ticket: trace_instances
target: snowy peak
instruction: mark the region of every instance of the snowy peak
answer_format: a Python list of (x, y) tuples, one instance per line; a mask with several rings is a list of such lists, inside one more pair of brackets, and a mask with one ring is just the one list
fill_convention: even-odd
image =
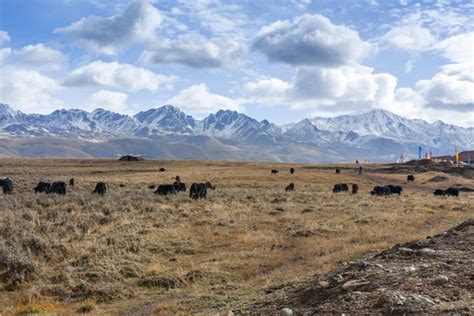
[(1, 103), (0, 104), (0, 120), (1, 118), (10, 117), (15, 117), (17, 113), (16, 111), (12, 109), (9, 105)]
[(319, 131), (317, 127), (308, 119), (303, 119), (303, 120), (296, 122), (293, 126), (286, 130), (285, 135), (291, 138), (293, 138), (299, 141), (306, 142), (316, 142), (319, 137)]
[(244, 114), (239, 113), (235, 111), (225, 110), (220, 110), (216, 113), (210, 115), (201, 122), (201, 132), (206, 135), (217, 137), (230, 139), (245, 143), (264, 144), (272, 144), (274, 141), (272, 133), (274, 132), (272, 124), (267, 121), (262, 123)]
[(326, 118), (316, 117), (310, 120), (319, 129), (331, 131), (354, 131), (360, 134), (369, 134), (371, 135), (378, 134), (382, 135), (394, 127), (397, 127), (404, 124), (404, 119), (392, 113), (382, 110), (377, 109), (365, 113), (353, 115), (343, 115), (331, 118)]
[(427, 123), (423, 121), (417, 122), (403, 118), (393, 113), (378, 109), (365, 113), (353, 115), (344, 115), (331, 118), (323, 118), (317, 117), (310, 120), (319, 129), (332, 132), (352, 132), (362, 136), (382, 137), (395, 139), (405, 137), (407, 137), (414, 142), (426, 127)]
[(90, 117), (90, 113), (82, 110), (76, 109), (71, 109), (69, 110), (63, 109), (57, 110), (50, 114), (51, 115), (38, 116), (39, 119), (43, 118), (44, 122), (51, 126), (59, 128), (65, 128), (70, 129), (70, 128), (89, 131), (94, 129), (96, 124)]
[(187, 115), (178, 108), (170, 105), (166, 105), (158, 108), (140, 112), (134, 116), (136, 120), (151, 129), (164, 132), (168, 132), (192, 134), (196, 124), (195, 118)]
[(225, 110), (219, 110), (216, 114), (211, 114), (202, 121), (203, 125), (202, 127), (204, 131), (213, 129), (218, 131), (222, 131), (231, 126), (238, 125), (246, 124), (250, 122), (253, 123), (251, 118), (239, 113), (235, 111)]
[(93, 111), (90, 116), (93, 121), (96, 122), (98, 127), (105, 131), (118, 132), (123, 133), (136, 131), (140, 128), (140, 124), (134, 119), (127, 115), (120, 114), (99, 108)]

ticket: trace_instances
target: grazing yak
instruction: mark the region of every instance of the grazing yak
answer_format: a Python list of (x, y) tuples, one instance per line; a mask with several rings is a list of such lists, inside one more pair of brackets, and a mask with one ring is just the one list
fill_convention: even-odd
[(336, 174), (340, 174), (341, 173), (341, 169), (340, 168), (336, 168), (335, 172)]
[(57, 181), (59, 182), (54, 182), (51, 186), (49, 193), (53, 193), (57, 194), (66, 195), (67, 187), (66, 183), (62, 181)]
[(349, 190), (348, 185), (344, 183), (339, 183), (341, 184), (335, 184), (333, 189), (333, 193), (344, 192), (348, 192)]
[(437, 196), (443, 196), (445, 195), (450, 196), (454, 196), (458, 197), (459, 195), (459, 189), (451, 187), (449, 187), (449, 188), (445, 190), (441, 189), (437, 189), (434, 191), (434, 195)]
[(272, 169), (271, 172), (272, 175), (275, 175), (279, 173), (279, 171), (275, 169)]
[(359, 189), (358, 185), (356, 184), (352, 184), (352, 194), (357, 194)]
[(4, 179), (0, 179), (0, 186), (2, 186), (3, 192), (5, 194), (11, 194), (13, 190), (13, 182), (11, 179), (7, 178), (2, 178)]
[(179, 192), (186, 192), (186, 184), (181, 182), (179, 181), (177, 181), (173, 183), (173, 185), (176, 191)]
[(450, 187), (444, 191), (445, 195), (450, 196), (454, 196), (458, 197), (459, 195), (459, 189), (451, 187)]
[(39, 182), (35, 188), (34, 189), (35, 194), (38, 193), (46, 193), (46, 194), (50, 193), (51, 185), (50, 183), (44, 182)]
[(401, 195), (402, 191), (403, 193), (403, 188), (401, 186), (395, 185), (388, 185), (389, 191), (390, 189), (390, 194), (396, 194)]
[(294, 168), (290, 168), (290, 174), (294, 174), (295, 170)]
[(75, 179), (73, 178), (72, 177), (69, 181), (69, 186), (74, 187), (75, 183)]
[(190, 198), (195, 199), (206, 198), (207, 194), (207, 189), (215, 189), (215, 186), (211, 186), (213, 185), (209, 182), (205, 182), (207, 183), (193, 183), (190, 188)]
[(108, 191), (108, 187), (107, 183), (102, 182), (98, 182), (95, 187), (95, 189), (91, 192), (94, 194), (104, 195)]
[(295, 185), (294, 183), (290, 183), (285, 189), (286, 192), (291, 192), (295, 190)]
[(165, 168), (161, 168), (160, 167), (159, 172), (164, 172), (167, 170)]
[(403, 188), (401, 186), (395, 185), (388, 185), (384, 186), (375, 186), (373, 190), (370, 193), (373, 195), (379, 195), (377, 196), (385, 195), (398, 194), (399, 196), (403, 192)]
[(175, 194), (176, 192), (175, 187), (171, 184), (161, 184), (163, 185), (159, 185), (154, 193), (157, 194), (165, 196), (169, 194)]
[(377, 196), (385, 195), (389, 195), (391, 194), (390, 190), (388, 186), (375, 186), (371, 192), (369, 193), (372, 195), (379, 195)]
[(414, 182), (415, 180), (415, 176), (413, 175), (408, 175), (407, 178), (407, 182)]

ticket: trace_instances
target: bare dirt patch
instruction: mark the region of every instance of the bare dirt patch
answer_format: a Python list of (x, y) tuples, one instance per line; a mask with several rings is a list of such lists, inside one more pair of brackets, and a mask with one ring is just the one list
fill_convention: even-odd
[(345, 262), (328, 273), (322, 274), (301, 283), (295, 283), (273, 290), (268, 290), (269, 294), (246, 306), (241, 313), (246, 314), (274, 314), (282, 308), (290, 308), (298, 314), (310, 315), (317, 314), (395, 314), (430, 313), (450, 313), (472, 315), (474, 311), (474, 219), (470, 219), (447, 231), (425, 239), (395, 246), (388, 250), (376, 253), (361, 259)]

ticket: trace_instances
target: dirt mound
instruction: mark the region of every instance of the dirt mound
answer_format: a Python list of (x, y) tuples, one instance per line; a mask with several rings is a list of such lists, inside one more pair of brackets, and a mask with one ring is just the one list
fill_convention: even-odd
[(450, 174), (461, 176), (468, 179), (474, 179), (474, 168), (473, 168), (469, 166), (462, 166), (460, 167), (453, 167), (443, 170), (443, 172)]
[(377, 172), (388, 173), (398, 173), (409, 174), (413, 173), (434, 172), (440, 172), (457, 176), (460, 176), (469, 179), (474, 179), (474, 169), (472, 166), (464, 165), (457, 166), (452, 164), (448, 162), (436, 161), (424, 159), (422, 160), (414, 160), (401, 164), (390, 164), (386, 167), (377, 169)]
[(471, 219), (445, 232), (426, 239), (395, 246), (389, 250), (383, 251), (363, 260), (346, 263), (330, 272), (301, 283), (288, 285), (275, 290), (267, 289), (268, 294), (251, 303), (243, 310), (243, 314), (273, 314), (283, 308), (290, 308), (297, 314), (339, 314), (344, 313), (371, 314), (449, 313), (472, 315), (474, 310), (474, 219)]
[(443, 182), (448, 180), (448, 178), (444, 176), (436, 176), (428, 180), (428, 182), (435, 182), (435, 183), (439, 182)]
[[(405, 165), (412, 166), (430, 166), (434, 165), (441, 164), (430, 159), (422, 159), (420, 160), (411, 160), (405, 163)], [(447, 164), (448, 165), (450, 163), (444, 163), (443, 161), (443, 164)]]

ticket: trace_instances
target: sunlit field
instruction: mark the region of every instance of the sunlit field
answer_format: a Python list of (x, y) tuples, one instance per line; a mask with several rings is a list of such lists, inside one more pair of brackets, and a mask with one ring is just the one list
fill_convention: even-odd
[[(362, 175), (357, 174), (355, 165), (342, 165), (341, 175), (334, 174), (335, 166), (187, 161), (162, 161), (120, 162), (113, 160), (46, 160), (0, 159), (0, 176), (10, 177), (16, 184), (12, 195), (0, 195), (0, 315), (33, 312), (112, 314), (143, 312), (158, 314), (195, 313), (226, 313), (232, 309), (237, 309), (249, 299), (262, 293), (266, 287), (306, 278), (329, 270), (338, 263), (352, 259), (371, 250), (388, 248), (394, 244), (422, 238), (448, 228), (474, 215), (474, 193), (461, 192), (460, 197), (434, 197), (431, 190), (457, 184), (472, 186), (472, 180), (435, 172), (416, 174), (415, 184), (406, 184), (406, 174), (390, 174), (378, 172), (381, 165), (368, 165)], [(188, 187), (194, 182), (211, 182), (217, 189), (208, 191), (207, 199), (195, 201), (189, 198), (189, 192), (164, 197), (156, 195), (147, 187), (154, 184), (171, 184), (178, 174)], [(36, 194), (32, 190), (39, 181), (68, 181), (75, 178), (75, 187), (69, 187), (67, 196)], [(404, 185), (404, 194), (379, 197), (368, 194), (380, 182)], [(335, 183), (359, 184), (359, 194), (331, 193)], [(110, 190), (105, 196), (91, 195), (95, 182), (106, 181)], [(447, 178), (443, 182), (435, 183), (428, 181), (439, 174)], [(285, 187), (291, 182), (295, 183), (295, 192), (285, 192)], [(270, 169), (279, 169), (279, 174), (271, 176)], [(295, 168), (295, 174), (288, 172), (291, 167)]]

